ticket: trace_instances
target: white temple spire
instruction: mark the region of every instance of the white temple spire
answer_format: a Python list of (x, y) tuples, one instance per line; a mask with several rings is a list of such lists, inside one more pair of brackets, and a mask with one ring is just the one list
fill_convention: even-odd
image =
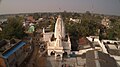
[[(64, 52), (67, 52), (69, 55), (71, 50), (71, 44), (69, 36), (68, 38), (68, 42), (66, 39), (67, 37), (64, 36), (66, 36), (65, 31), (65, 29), (63, 21), (60, 15), (59, 15), (56, 22), (55, 26), (54, 37), (52, 35), (50, 39), (50, 41), (47, 43), (48, 47), (47, 45), (48, 55), (51, 55), (52, 52), (56, 53), (55, 54), (55, 60), (57, 56), (60, 56), (62, 60), (62, 56)], [(51, 39), (53, 37), (52, 41)], [(47, 32), (46, 34), (48, 35)], [(52, 32), (52, 34), (53, 34), (53, 33)]]
[[(63, 21), (60, 15), (58, 17), (57, 21), (56, 21), (56, 24), (55, 24), (55, 32), (54, 35), (55, 35), (55, 38), (59, 38), (59, 37), (61, 38), (65, 38), (65, 28), (64, 28), (64, 24)], [(61, 37), (60, 36), (61, 36)]]

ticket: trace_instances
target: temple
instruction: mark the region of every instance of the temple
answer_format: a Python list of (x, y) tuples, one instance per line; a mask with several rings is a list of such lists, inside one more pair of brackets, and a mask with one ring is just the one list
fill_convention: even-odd
[[(44, 35), (43, 36), (44, 40), (48, 39), (47, 46), (47, 48), (48, 56), (55, 55), (55, 58), (59, 57), (62, 58), (63, 57), (63, 53), (70, 54), (71, 48), (71, 42), (69, 36), (70, 35), (65, 34), (65, 29), (63, 21), (61, 17), (62, 16), (58, 16), (55, 26), (55, 31), (52, 33), (53, 32), (49, 33), (45, 33), (44, 29), (43, 28)], [(48, 38), (45, 38), (46, 37)]]

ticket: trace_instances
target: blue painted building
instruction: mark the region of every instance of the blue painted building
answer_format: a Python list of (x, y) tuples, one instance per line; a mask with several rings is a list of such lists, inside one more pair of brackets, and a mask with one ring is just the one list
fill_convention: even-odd
[[(0, 57), (0, 58), (4, 59), (4, 61), (6, 65), (6, 66), (3, 67), (18, 67), (26, 58), (29, 54), (29, 48), (32, 46), (23, 41), (20, 41), (17, 43), (13, 46), (7, 50), (6, 50), (2, 53), (2, 57)], [(27, 48), (26, 49), (26, 47), (27, 47)]]

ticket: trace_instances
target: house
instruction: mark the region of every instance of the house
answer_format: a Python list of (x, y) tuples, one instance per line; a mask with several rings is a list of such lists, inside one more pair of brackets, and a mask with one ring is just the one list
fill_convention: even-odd
[(33, 16), (28, 16), (27, 19), (28, 20), (26, 21), (35, 22), (35, 18), (34, 20)]
[(70, 21), (72, 21), (77, 23), (81, 23), (81, 19), (76, 19), (70, 18), (69, 22)]
[(86, 67), (118, 67), (117, 63), (116, 63), (115, 59), (108, 54), (104, 53), (100, 51), (96, 51), (92, 50), (91, 51), (87, 51), (86, 56)]
[(20, 66), (20, 65), (29, 55), (32, 51), (31, 52), (31, 47), (30, 43), (27, 43), (27, 42), (15, 39), (12, 39), (9, 41), (4, 40), (0, 41), (0, 52), (1, 50), (0, 54), (1, 56), (0, 57), (0, 61), (1, 61), (3, 62), (0, 62), (0, 66), (1, 64), (2, 63), (6, 63), (4, 64), (2, 64), (2, 66), (4, 65), (4, 67), (7, 67), (5, 66), (10, 67), (15, 67)]
[(10, 45), (7, 40), (1, 40), (0, 43), (0, 53), (2, 53), (6, 50), (10, 48)]
[(105, 26), (107, 28), (111, 27), (110, 26), (111, 21), (106, 17), (105, 16), (103, 20), (102, 18), (101, 24)]

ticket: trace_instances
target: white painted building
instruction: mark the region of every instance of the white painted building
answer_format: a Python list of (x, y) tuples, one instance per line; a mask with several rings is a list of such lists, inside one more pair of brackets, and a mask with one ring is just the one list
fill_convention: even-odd
[[(106, 53), (107, 54), (108, 54), (115, 59), (118, 65), (118, 67), (120, 66), (120, 41), (112, 40), (104, 40), (100, 41), (98, 37), (94, 36), (89, 36), (91, 37), (86, 37), (89, 41), (94, 42), (92, 41), (97, 42), (98, 42), (101, 48), (102, 48), (102, 52)], [(94, 37), (94, 41), (93, 39)]]
[(72, 21), (77, 23), (81, 23), (81, 19), (76, 19), (70, 18), (69, 21)]
[(59, 57), (62, 58), (63, 53), (67, 52), (67, 54), (70, 54), (71, 48), (71, 44), (69, 36), (65, 34), (65, 29), (63, 21), (61, 17), (59, 16), (58, 16), (55, 26), (55, 31), (54, 32), (50, 32), (46, 33), (43, 28), (43, 37), (45, 42), (46, 40), (47, 44), (47, 51), (49, 56), (52, 56), (50, 55), (54, 54), (56, 59), (57, 58)]
[(3, 23), (7, 21), (7, 19), (0, 19), (0, 22)]
[(111, 21), (107, 18), (105, 16), (103, 20), (102, 18), (101, 24), (108, 28), (110, 27), (110, 25)]

